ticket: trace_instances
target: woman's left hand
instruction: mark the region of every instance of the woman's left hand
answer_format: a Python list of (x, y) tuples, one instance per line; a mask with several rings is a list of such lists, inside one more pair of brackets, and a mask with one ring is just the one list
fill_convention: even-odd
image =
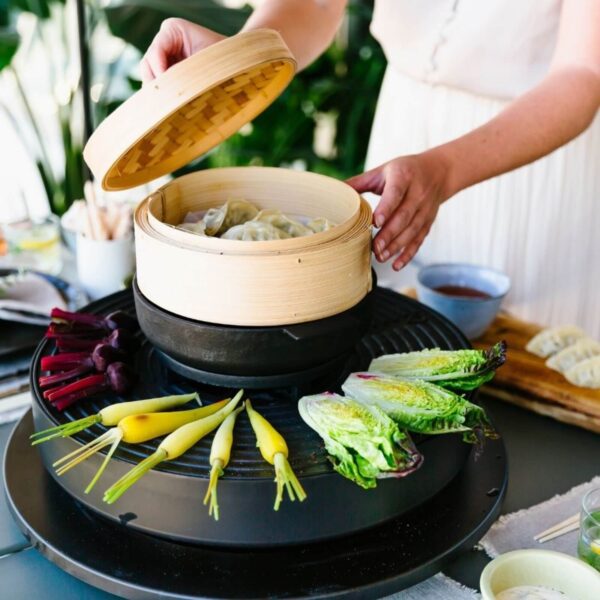
[(441, 203), (451, 195), (448, 190), (449, 170), (448, 163), (437, 149), (424, 153), (396, 158), (376, 168), (351, 178), (347, 182), (359, 193), (372, 192), (381, 196), (380, 201), (374, 212), (373, 222), (380, 230), (374, 240), (374, 251), (378, 261), (384, 262), (394, 257), (393, 268), (400, 271), (414, 256), (426, 237), (436, 216)]

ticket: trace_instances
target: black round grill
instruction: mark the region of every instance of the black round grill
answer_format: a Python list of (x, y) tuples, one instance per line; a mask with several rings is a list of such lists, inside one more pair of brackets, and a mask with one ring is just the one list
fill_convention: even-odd
[[(290, 449), (290, 461), (296, 473), (302, 477), (331, 473), (332, 469), (319, 437), (303, 423), (298, 414), (296, 402), (302, 395), (330, 390), (339, 391), (341, 384), (351, 372), (366, 369), (373, 358), (384, 354), (436, 347), (454, 349), (469, 347), (468, 343), (459, 330), (441, 316), (413, 300), (379, 287), (373, 294), (373, 321), (370, 329), (352, 353), (337, 369), (306, 382), (291, 387), (247, 390), (246, 396), (252, 400), (253, 404), (284, 436)], [(133, 393), (127, 396), (127, 400), (198, 391), (204, 404), (233, 395), (238, 388), (215, 387), (191, 381), (170, 370), (161, 358), (161, 354), (144, 338), (136, 359), (136, 369), (139, 374), (139, 381)], [(263, 460), (255, 444), (255, 438), (246, 415), (242, 412), (236, 425), (234, 448), (231, 461), (224, 478), (236, 478), (273, 479), (272, 467)], [(58, 424), (95, 414), (104, 407), (120, 400), (115, 394), (107, 393), (81, 401), (61, 413), (44, 401), (37, 383), (40, 357), (54, 352), (53, 343), (46, 341), (40, 345), (34, 358), (32, 372), (32, 388), (38, 404), (50, 419)], [(195, 477), (208, 477), (210, 468), (208, 460), (212, 436), (208, 436), (179, 459), (159, 464), (158, 470)], [(90, 305), (88, 311), (106, 314), (115, 310), (123, 310), (133, 314), (134, 306), (131, 292), (127, 291), (115, 294)], [(137, 445), (121, 444), (114, 457), (126, 462), (137, 463), (156, 449), (160, 439)], [(86, 444), (105, 431), (103, 426), (97, 425), (77, 435), (75, 439)]]

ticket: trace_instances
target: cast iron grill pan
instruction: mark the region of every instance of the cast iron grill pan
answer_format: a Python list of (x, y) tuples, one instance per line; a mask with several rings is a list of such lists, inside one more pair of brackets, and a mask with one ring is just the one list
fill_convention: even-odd
[[(470, 450), (458, 435), (427, 437), (416, 440), (425, 457), (424, 467), (407, 478), (381, 480), (376, 490), (365, 491), (333, 472), (319, 437), (302, 422), (297, 412), (296, 401), (302, 394), (337, 389), (350, 372), (366, 368), (373, 357), (386, 353), (434, 347), (453, 349), (468, 347), (468, 343), (460, 332), (441, 316), (412, 300), (388, 290), (377, 288), (373, 293), (373, 320), (369, 331), (341, 367), (311, 382), (277, 389), (256, 389), (247, 393), (255, 405), (285, 437), (290, 449), (290, 461), (310, 497), (303, 504), (285, 501), (277, 514), (272, 509), (274, 497), (273, 469), (261, 459), (247, 416), (243, 413), (238, 419), (231, 462), (219, 486), (221, 520), (217, 523), (210, 519), (202, 502), (210, 469), (208, 461), (212, 436), (208, 436), (182, 457), (162, 464), (149, 473), (111, 507), (101, 502), (103, 491), (130, 468), (155, 450), (160, 440), (134, 445), (122, 443), (99, 483), (88, 497), (83, 491), (104, 456), (98, 455), (55, 480), (74, 497), (96, 512), (142, 531), (180, 541), (203, 543), (263, 546), (309, 542), (356, 532), (397, 516), (436, 494), (454, 478), (462, 467)], [(205, 403), (231, 395), (237, 390), (202, 385), (185, 379), (167, 368), (159, 352), (144, 338), (136, 359), (140, 380), (130, 399), (197, 391)], [(33, 411), (36, 430), (90, 415), (119, 399), (110, 393), (79, 402), (60, 414), (44, 401), (37, 385), (40, 357), (53, 351), (52, 343), (42, 342), (36, 351), (32, 369)], [(104, 427), (97, 425), (70, 440), (59, 440), (39, 446), (46, 467), (63, 455), (105, 431)], [(115, 294), (90, 305), (89, 310), (105, 314), (118, 309), (133, 313), (133, 299), (130, 291)]]
[[(251, 377), (283, 374), (289, 375), (318, 367), (350, 352), (368, 330), (372, 313), (372, 291), (353, 308), (334, 316), (310, 322), (284, 326), (258, 327), (245, 327), (222, 325), (197, 321), (176, 315), (163, 309), (150, 301), (143, 295), (134, 278), (133, 287), (136, 313), (142, 330), (150, 342), (174, 360), (176, 366), (187, 367), (209, 373)], [(376, 288), (376, 278), (373, 271), (373, 287)]]

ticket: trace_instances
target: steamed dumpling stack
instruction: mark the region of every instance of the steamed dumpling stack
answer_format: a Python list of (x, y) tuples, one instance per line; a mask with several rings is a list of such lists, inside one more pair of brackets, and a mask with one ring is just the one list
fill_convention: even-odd
[(550, 368), (562, 373), (570, 383), (582, 387), (600, 389), (600, 343), (586, 336), (582, 330), (573, 326), (564, 326), (543, 330), (527, 343), (526, 350), (543, 358), (547, 358), (546, 365)]
[(242, 199), (230, 199), (221, 207), (211, 208), (205, 212), (189, 212), (185, 217), (183, 222), (176, 227), (180, 229), (200, 235), (213, 236), (231, 240), (254, 241), (265, 241), (301, 237), (328, 230), (335, 225), (323, 217), (310, 220), (305, 224), (299, 220), (288, 217), (279, 210), (271, 209), (260, 210), (250, 202)]

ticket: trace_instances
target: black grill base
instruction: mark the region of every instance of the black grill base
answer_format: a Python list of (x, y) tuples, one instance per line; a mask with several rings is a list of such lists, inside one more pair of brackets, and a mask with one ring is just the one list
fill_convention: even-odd
[[(33, 429), (29, 413), (18, 424), (7, 446), (4, 475), (9, 507), (19, 526), (35, 548), (61, 568), (89, 584), (125, 598), (135, 599), (194, 600), (204, 598), (265, 598), (269, 597), (354, 598), (379, 598), (410, 586), (438, 572), (459, 553), (472, 547), (484, 534), (498, 515), (506, 489), (507, 471), (505, 451), (501, 440), (489, 441), (476, 460), (472, 452), (459, 475), (439, 494), (406, 514), (383, 525), (340, 540), (302, 546), (255, 551), (178, 544), (140, 533), (99, 517), (74, 500), (52, 479), (43, 466), (38, 452), (29, 445), (28, 438)], [(122, 514), (123, 522), (127, 522), (129, 515)]]
[[(253, 379), (255, 389), (246, 391), (254, 405), (282, 433), (290, 448), (290, 462), (309, 497), (304, 503), (284, 501), (278, 513), (273, 511), (274, 493), (273, 468), (260, 457), (247, 415), (241, 414), (235, 428), (235, 442), (231, 461), (219, 484), (221, 519), (217, 524), (201, 503), (208, 484), (211, 435), (207, 437), (180, 458), (163, 463), (148, 473), (112, 506), (101, 501), (104, 490), (137, 463), (157, 449), (158, 440), (135, 445), (122, 444), (93, 491), (88, 495), (82, 493), (105, 457), (102, 453), (94, 456), (56, 480), (73, 497), (102, 516), (144, 532), (188, 543), (265, 547), (313, 542), (355, 533), (399, 516), (438, 493), (460, 472), (472, 448), (457, 435), (433, 436), (414, 439), (424, 456), (424, 466), (406, 478), (380, 480), (375, 490), (364, 490), (334, 472), (320, 439), (298, 416), (297, 401), (301, 395), (329, 390), (336, 391), (350, 372), (367, 368), (371, 359), (385, 353), (419, 349), (426, 347), (459, 348), (467, 346), (467, 342), (457, 329), (441, 316), (416, 302), (390, 291), (377, 289), (372, 293), (373, 324), (353, 353), (336, 367), (314, 373), (296, 385), (280, 387), (262, 377)], [(153, 397), (197, 390), (205, 403), (230, 396), (246, 381), (228, 379), (227, 387), (199, 384), (170, 369), (158, 351), (145, 339), (136, 360), (140, 383), (128, 399)], [(32, 369), (33, 419), (37, 431), (59, 423), (93, 414), (117, 399), (108, 393), (82, 401), (60, 414), (45, 402), (37, 386), (40, 357), (53, 351), (51, 343), (43, 342), (34, 356)], [(70, 439), (60, 439), (38, 446), (43, 462), (54, 478), (52, 463), (104, 431), (104, 427), (96, 426)], [(92, 304), (89, 309), (105, 314), (117, 309), (133, 311), (132, 292), (122, 292)]]

